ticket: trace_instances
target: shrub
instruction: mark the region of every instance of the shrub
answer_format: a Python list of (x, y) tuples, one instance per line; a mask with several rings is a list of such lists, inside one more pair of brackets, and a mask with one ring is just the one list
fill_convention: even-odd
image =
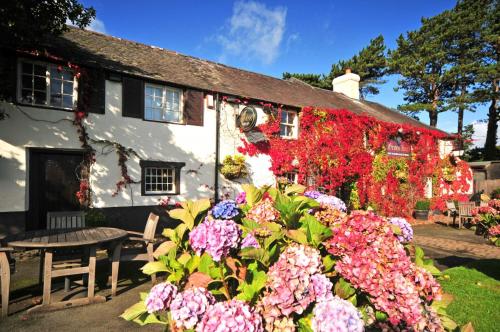
[(89, 227), (102, 227), (107, 225), (106, 218), (104, 214), (100, 211), (97, 209), (90, 209), (86, 211), (85, 216), (86, 226)]
[(231, 180), (239, 178), (246, 177), (248, 174), (247, 168), (245, 162), (245, 157), (240, 155), (231, 156), (229, 155), (224, 158), (222, 165), (221, 170), (220, 170), (226, 179)]
[[(183, 202), (180, 207), (169, 212), (170, 216), (181, 221), (177, 228), (164, 230), (163, 235), (168, 239), (156, 250), (158, 261), (147, 263), (141, 270), (147, 274), (166, 272), (166, 283), (153, 288), (150, 293), (141, 295), (142, 300), (124, 312), (121, 317), (143, 325), (153, 323), (166, 325), (167, 330), (177, 331), (182, 328), (200, 332), (217, 330), (232, 331), (327, 331), (333, 330), (358, 331), (365, 329), (442, 331), (444, 322), (449, 329), (457, 327), (448, 319), (441, 321), (445, 305), (440, 302), (441, 289), (433, 275), (440, 274), (419, 248), (399, 241), (397, 235), (410, 236), (402, 233), (406, 225), (401, 219), (395, 225), (371, 212), (356, 211), (349, 215), (345, 212), (345, 204), (335, 197), (311, 191), (304, 194), (304, 187), (298, 185), (288, 186), (282, 191), (268, 187), (259, 189), (250, 185), (244, 185), (245, 197), (238, 200), (238, 213), (234, 213), (234, 201), (225, 201), (211, 208), (209, 200)], [(410, 259), (409, 252), (415, 252), (415, 260)]]
[(417, 201), (415, 205), (415, 210), (429, 210), (430, 206), (430, 202), (427, 200), (420, 200), (422, 201)]

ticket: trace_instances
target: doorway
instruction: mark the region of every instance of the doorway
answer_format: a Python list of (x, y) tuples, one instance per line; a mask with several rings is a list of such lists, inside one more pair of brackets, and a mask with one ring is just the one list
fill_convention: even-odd
[(78, 150), (40, 149), (31, 148), (29, 152), (29, 206), (26, 223), (26, 230), (46, 229), (46, 212), (59, 211), (76, 211), (80, 210), (80, 205), (75, 195), (79, 188), (79, 182), (80, 166), (84, 158), (83, 152)]

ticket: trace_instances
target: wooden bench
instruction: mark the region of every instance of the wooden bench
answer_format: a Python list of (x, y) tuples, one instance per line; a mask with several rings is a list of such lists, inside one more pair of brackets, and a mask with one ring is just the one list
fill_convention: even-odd
[[(77, 229), (86, 227), (85, 215), (85, 211), (62, 211), (58, 212), (47, 212), (47, 230), (62, 229)], [(63, 259), (52, 266), (56, 269), (63, 269), (82, 266), (81, 259)], [(78, 249), (77, 251), (70, 249), (65, 249), (64, 253), (67, 257), (72, 256), (79, 256), (83, 255), (82, 249)], [(69, 277), (65, 277), (65, 281), (64, 288), (65, 292), (69, 292), (71, 287), (71, 280)]]
[(473, 217), (472, 215), (472, 211), (475, 207), (475, 203), (473, 202), (458, 202), (458, 209), (459, 213), (458, 214), (459, 218), (458, 223), (459, 230), (462, 226), (464, 222), (469, 222), (471, 221)]

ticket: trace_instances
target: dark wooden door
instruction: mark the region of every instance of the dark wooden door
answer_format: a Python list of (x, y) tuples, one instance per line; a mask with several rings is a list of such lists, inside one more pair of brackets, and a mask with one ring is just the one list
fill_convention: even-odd
[(83, 159), (83, 153), (78, 151), (66, 151), (47, 149), (48, 150), (31, 149), (29, 156), (29, 207), (27, 217), (26, 226), (27, 230), (46, 229), (46, 212), (59, 211), (76, 211), (81, 208), (76, 197), (76, 193), (79, 189), (79, 181), (78, 176), (80, 172), (80, 165)]

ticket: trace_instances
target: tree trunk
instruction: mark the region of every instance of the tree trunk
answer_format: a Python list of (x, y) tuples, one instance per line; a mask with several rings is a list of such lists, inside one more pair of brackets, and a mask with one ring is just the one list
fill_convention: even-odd
[(495, 96), (497, 95), (499, 90), (498, 82), (499, 81), (495, 80), (493, 86), (495, 94), (491, 101), (488, 114), (488, 125), (486, 139), (484, 149), (484, 160), (495, 160), (498, 158), (498, 154), (496, 146), (497, 138), (497, 134), (499, 117), (499, 109), (498, 100)]
[(464, 147), (463, 146), (463, 140), (462, 136), (463, 132), (463, 124), (465, 107), (463, 101), (463, 97), (465, 96), (466, 90), (466, 86), (462, 86), (461, 91), (461, 104), (458, 109), (458, 116), (457, 133), (459, 141), (460, 148)]
[[(432, 88), (434, 89), (432, 105), (432, 109), (428, 111), (429, 113), (430, 125), (431, 127), (435, 127), (437, 126), (438, 112), (437, 107), (438, 109), (439, 93), (439, 92), (437, 88), (436, 89)], [(433, 87), (435, 86), (433, 83)]]

